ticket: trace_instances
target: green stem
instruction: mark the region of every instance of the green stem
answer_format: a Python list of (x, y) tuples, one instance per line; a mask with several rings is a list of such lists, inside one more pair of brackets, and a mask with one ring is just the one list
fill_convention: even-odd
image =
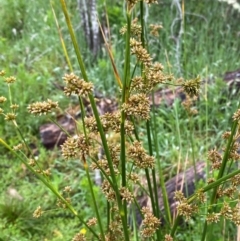
[[(124, 231), (125, 241), (129, 241), (129, 236), (128, 232), (127, 223), (126, 212), (124, 211), (118, 187), (117, 181), (114, 170), (112, 160), (105, 135), (97, 109), (96, 105), (95, 100), (92, 94), (89, 94), (89, 98), (93, 112), (98, 128), (99, 132), (102, 142), (103, 148), (105, 152), (106, 157), (110, 171), (111, 176), (114, 187), (114, 190), (116, 194), (116, 197), (118, 206), (122, 221), (122, 223)], [(72, 41), (81, 71), (83, 77), (86, 82), (88, 82), (88, 79), (84, 64), (81, 55), (80, 49), (78, 45), (69, 16), (65, 2), (65, 0), (60, 0), (62, 8), (68, 28), (69, 33)]]
[[(220, 168), (216, 182), (217, 181), (219, 180), (217, 179), (221, 179), (224, 173), (229, 156), (231, 149), (233, 141), (234, 136), (238, 126), (238, 122), (236, 121), (234, 121), (232, 126), (231, 133), (231, 134), (228, 140), (227, 146), (225, 151), (224, 154), (221, 167)], [(212, 206), (216, 201), (217, 203), (216, 196), (218, 188), (218, 186), (216, 186), (213, 190), (210, 202), (210, 206)], [(202, 236), (201, 241), (204, 241), (206, 237), (208, 225), (206, 221), (205, 219), (205, 221)]]
[(101, 239), (106, 240), (105, 237), (101, 219), (98, 209), (98, 208), (95, 196), (93, 191), (93, 187), (91, 178), (90, 177), (87, 163), (84, 164), (84, 165), (86, 172), (88, 181), (91, 194), (94, 206), (95, 211), (97, 218), (98, 223), (100, 230), (101, 235)]
[(13, 154), (18, 158), (19, 158), (24, 165), (40, 180), (43, 184), (51, 190), (51, 192), (55, 194), (66, 206), (80, 221), (80, 222), (84, 224), (89, 231), (99, 240), (99, 238), (97, 234), (92, 228), (87, 225), (87, 224), (82, 218), (75, 210), (69, 202), (65, 200), (62, 196), (54, 187), (50, 182), (50, 181), (45, 179), (42, 175), (36, 172), (33, 167), (29, 165), (27, 161), (24, 159), (15, 151), (4, 141), (0, 138), (0, 143), (5, 147)]
[[(218, 188), (218, 186), (225, 182), (236, 175), (240, 173), (240, 170), (237, 170), (219, 179), (212, 183), (207, 185), (203, 188), (202, 189), (203, 193), (204, 193), (214, 188)], [(173, 227), (171, 231), (171, 236), (173, 237), (176, 230), (178, 226), (178, 223), (180, 219), (180, 216), (178, 215), (174, 223)], [(193, 202), (197, 197), (197, 195), (196, 193), (194, 194), (188, 198), (188, 202), (189, 204)], [(215, 205), (213, 204), (210, 207)], [(204, 240), (203, 238), (202, 240)]]
[(159, 151), (159, 146), (158, 135), (155, 133), (158, 133), (158, 127), (156, 119), (155, 110), (154, 97), (152, 93), (153, 107), (153, 121), (154, 127), (153, 136), (154, 144), (156, 151), (156, 158), (158, 165), (158, 169), (160, 181), (160, 185), (162, 190), (163, 197), (164, 209), (166, 213), (167, 218), (167, 222), (170, 224), (172, 223), (171, 216), (170, 206), (169, 205), (167, 192), (163, 176), (163, 172), (160, 160)]
[[(131, 17), (129, 13), (127, 11), (127, 30), (126, 34), (125, 51), (125, 55), (124, 76), (123, 80), (122, 97), (122, 104), (126, 102), (129, 96), (129, 92), (130, 74), (130, 35), (131, 21)], [(125, 145), (126, 141), (125, 130), (125, 123), (126, 115), (124, 111), (122, 111), (121, 114), (121, 149), (120, 154), (121, 164), (120, 162), (121, 168), (122, 182), (122, 186), (125, 187), (127, 183), (126, 180), (126, 150)], [(124, 200), (123, 205), (125, 216), (125, 221), (127, 224), (127, 204)]]

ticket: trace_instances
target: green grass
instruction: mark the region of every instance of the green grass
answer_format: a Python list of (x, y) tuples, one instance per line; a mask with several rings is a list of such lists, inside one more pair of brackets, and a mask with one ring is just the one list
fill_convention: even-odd
[[(173, 73), (176, 77), (192, 78), (199, 74), (202, 79), (209, 80), (206, 91), (203, 86), (200, 98), (196, 105), (200, 114), (190, 120), (178, 100), (171, 109), (163, 104), (157, 108), (157, 133), (165, 179), (175, 176), (177, 161), (184, 163), (186, 159), (192, 164), (194, 155), (196, 160), (204, 159), (208, 150), (223, 143), (220, 135), (225, 131), (230, 129), (231, 116), (239, 104), (238, 98), (230, 95), (222, 77), (225, 72), (239, 68), (240, 64), (240, 44), (238, 40), (240, 15), (224, 3), (206, 0), (202, 1), (194, 0), (185, 3), (184, 32), (181, 38), (180, 48), (177, 53), (175, 39), (178, 35), (180, 26), (177, 20), (173, 26), (177, 13), (176, 7), (171, 7), (172, 1), (160, 2), (159, 6), (149, 9), (148, 22), (162, 22), (163, 28), (158, 39), (149, 38), (150, 53), (154, 53), (154, 60), (162, 62), (166, 66), (164, 71)], [(3, 7), (0, 11), (0, 19), (6, 19), (0, 27), (0, 68), (5, 70), (8, 75), (15, 75), (18, 79), (12, 90), (13, 101), (21, 106), (17, 119), (30, 143), (39, 143), (39, 126), (47, 120), (43, 118), (26, 117), (27, 113), (26, 107), (30, 102), (46, 100), (50, 96), (54, 101), (58, 101), (63, 109), (69, 106), (68, 99), (62, 98), (60, 90), (56, 89), (55, 84), (62, 85), (62, 76), (69, 71), (61, 47), (59, 38), (50, 6), (48, 0), (31, 2), (8, 0), (0, 0)], [(33, 211), (40, 205), (46, 210), (51, 210), (55, 205), (56, 198), (49, 192), (26, 170), (21, 166), (20, 162), (1, 147), (0, 184), (3, 191), (0, 201), (0, 240), (71, 240), (74, 234), (83, 228), (75, 218), (63, 216), (67, 213), (50, 211), (44, 216), (37, 220), (32, 218)], [(82, 166), (77, 162), (66, 162), (60, 158), (59, 152), (47, 152), (38, 144), (40, 151), (39, 159), (43, 166), (54, 166), (52, 179), (55, 186), (60, 190), (70, 183), (74, 191), (73, 202), (86, 219), (93, 217), (92, 202), (88, 187), (88, 183)], [(88, 50), (84, 50), (85, 60), (90, 79), (96, 85), (96, 90), (112, 96), (118, 95), (119, 91), (113, 78), (111, 64), (105, 51), (101, 53), (95, 63), (91, 63), (91, 57)], [(122, 13), (122, 5), (118, 3), (114, 6), (109, 5), (107, 0), (107, 9), (112, 30), (112, 48), (117, 67), (122, 77), (124, 53), (124, 42), (119, 33), (119, 22), (123, 24), (124, 18), (118, 14)], [(60, 6), (55, 2), (55, 8), (75, 71), (79, 73), (77, 62), (66, 28)], [(17, 144), (20, 139), (17, 135), (15, 129), (0, 116), (0, 136), (7, 140), (11, 145)], [(201, 232), (198, 221), (192, 220), (188, 228), (182, 233), (177, 236), (177, 240), (192, 240), (188, 237), (195, 233), (195, 240), (200, 240)], [(236, 230), (230, 225), (226, 228), (225, 239), (217, 227), (214, 231), (219, 234), (218, 240), (233, 240)], [(76, 1), (69, 1), (74, 27), (78, 27), (80, 23), (76, 6)], [(9, 201), (7, 191), (9, 187), (15, 188), (25, 198), (21, 201), (13, 199)], [(105, 201), (100, 196), (99, 188), (95, 187), (94, 191), (99, 197), (101, 213), (105, 214)], [(6, 85), (0, 84), (0, 95), (7, 96)], [(78, 30), (77, 35), (79, 42), (83, 44), (84, 35)], [(194, 139), (193, 146), (189, 147), (189, 139), (192, 135)], [(99, 12), (102, 5), (104, 1), (99, 2)], [(179, 54), (179, 63), (175, 57)], [(167, 57), (171, 65), (167, 66)]]

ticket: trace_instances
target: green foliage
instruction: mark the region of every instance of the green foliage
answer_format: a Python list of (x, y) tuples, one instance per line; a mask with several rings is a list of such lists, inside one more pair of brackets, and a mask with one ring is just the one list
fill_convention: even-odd
[[(147, 23), (162, 22), (163, 27), (158, 38), (148, 37), (149, 53), (154, 53), (154, 60), (162, 62), (166, 66), (165, 72), (173, 73), (178, 77), (191, 78), (199, 74), (204, 81), (199, 99), (196, 103), (199, 114), (190, 118), (182, 106), (180, 101), (176, 100), (171, 108), (163, 103), (155, 109), (157, 125), (150, 126), (157, 136), (160, 150), (160, 162), (165, 180), (175, 175), (178, 160), (182, 164), (187, 160), (192, 164), (200, 158), (206, 158), (206, 153), (210, 148), (223, 143), (221, 136), (225, 130), (229, 130), (232, 114), (240, 105), (237, 99), (222, 80), (223, 72), (239, 68), (239, 60), (240, 44), (237, 40), (239, 33), (238, 25), (240, 16), (233, 10), (222, 3), (207, 0), (201, 1), (194, 0), (184, 4), (184, 10), (183, 33), (178, 40), (181, 24), (179, 17), (179, 12), (174, 4), (171, 8), (172, 1), (161, 2), (158, 6), (148, 9)], [(62, 87), (62, 77), (65, 72), (70, 72), (63, 54), (49, 1), (30, 1), (27, 5), (25, 1), (1, 0), (4, 6), (0, 10), (0, 18), (5, 19), (0, 27), (0, 65), (8, 74), (17, 76), (17, 81), (11, 88), (13, 100), (22, 109), (18, 112), (17, 121), (29, 143), (35, 143), (38, 139), (39, 126), (47, 120), (29, 116), (26, 108), (29, 103), (46, 100), (50, 95), (52, 100), (57, 101), (63, 109), (69, 106), (68, 100), (62, 97), (62, 92), (55, 86)], [(0, 240), (54, 240), (69, 240), (78, 232), (85, 229), (84, 225), (65, 210), (52, 210), (56, 203), (57, 198), (47, 192), (43, 185), (38, 185), (32, 175), (20, 166), (17, 160), (2, 145), (0, 150), (3, 160), (0, 167), (0, 185), (4, 191), (4, 195), (0, 198)], [(59, 192), (69, 183), (73, 189), (72, 198), (72, 204), (86, 220), (95, 216), (93, 199), (91, 195), (89, 183), (83, 165), (76, 161), (66, 162), (60, 156), (58, 151), (48, 152), (38, 145), (39, 153), (38, 159), (42, 169), (53, 167), (51, 181), (55, 189)], [(98, 9), (101, 15), (107, 14), (111, 28), (111, 48), (116, 66), (122, 79), (124, 75), (124, 37), (119, 34), (119, 30), (125, 23), (124, 5), (118, 1), (102, 0), (98, 2)], [(83, 48), (83, 54), (90, 80), (94, 83), (96, 90), (107, 95), (119, 96), (119, 89), (114, 78), (111, 63), (104, 48), (96, 62), (92, 65), (92, 57), (87, 49)], [(199, 216), (190, 220), (189, 224), (180, 226), (176, 236), (177, 240), (191, 240), (191, 235), (196, 240), (200, 240), (202, 233), (202, 223), (205, 219), (206, 207), (203, 207)], [(63, 16), (61, 12), (60, 4), (53, 4), (75, 73), (80, 72), (72, 45), (69, 39)], [(0, 115), (0, 136), (12, 146), (19, 143), (21, 138), (13, 127), (12, 123), (6, 123)], [(226, 239), (233, 240), (235, 236), (235, 227), (221, 220), (220, 224), (212, 229), (216, 240), (222, 240), (224, 229)], [(107, 222), (107, 205), (99, 187), (93, 186), (93, 192), (98, 204), (98, 208), (104, 227)], [(67, 2), (73, 21), (75, 30), (79, 25), (79, 14), (76, 7), (76, 0)], [(10, 186), (16, 187), (24, 198), (23, 200), (11, 199), (6, 192)], [(40, 204), (47, 212), (39, 219), (33, 219), (32, 213)], [(146, 129), (145, 125), (138, 123), (145, 146), (147, 146)], [(81, 31), (77, 30), (77, 39), (81, 46), (85, 46)], [(0, 88), (0, 96), (8, 96), (6, 85), (2, 84)], [(158, 155), (158, 150), (153, 147), (153, 153)], [(102, 22), (106, 21), (105, 16), (100, 16)], [(130, 66), (132, 70), (135, 66), (134, 61)], [(132, 16), (139, 15), (137, 10)], [(5, 102), (4, 107), (9, 104)]]

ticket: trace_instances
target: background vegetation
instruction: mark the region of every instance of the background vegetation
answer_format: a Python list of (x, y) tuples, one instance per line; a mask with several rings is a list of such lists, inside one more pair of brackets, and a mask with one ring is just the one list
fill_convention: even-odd
[[(221, 144), (221, 134), (230, 128), (230, 119), (239, 104), (239, 97), (233, 88), (231, 92), (223, 81), (224, 72), (240, 68), (240, 31), (239, 27), (240, 13), (231, 6), (219, 1), (193, 0), (185, 2), (184, 22), (180, 23), (179, 18), (182, 13), (178, 8), (175, 1), (159, 1), (158, 6), (150, 7), (146, 15), (147, 22), (161, 23), (163, 27), (158, 38), (153, 39), (149, 38), (150, 53), (154, 53), (154, 60), (159, 61), (175, 76), (187, 79), (200, 75), (204, 83), (197, 107), (200, 113), (189, 122), (186, 112), (182, 109), (180, 101), (176, 100), (171, 109), (163, 104), (158, 107), (158, 138), (161, 144), (161, 155), (164, 161), (165, 180), (176, 174), (178, 162), (184, 168), (185, 159), (190, 163), (195, 160), (206, 159), (206, 151)], [(30, 102), (46, 100), (50, 95), (52, 100), (58, 101), (63, 110), (71, 105), (68, 100), (62, 97), (61, 90), (55, 86), (62, 86), (62, 76), (69, 71), (61, 46), (55, 22), (49, 1), (0, 0), (0, 19), (2, 19), (0, 27), (0, 69), (4, 69), (8, 74), (17, 76), (17, 81), (13, 88), (13, 99), (21, 108), (18, 115), (18, 122), (31, 143), (35, 144), (39, 151), (39, 160), (44, 164), (49, 164), (55, 167), (52, 174), (54, 183), (59, 190), (70, 181), (75, 192), (73, 200), (86, 218), (93, 216), (88, 204), (91, 200), (85, 175), (80, 164), (76, 162), (64, 162), (61, 158), (58, 150), (50, 151), (45, 150), (39, 143), (39, 126), (45, 122), (44, 118), (26, 117), (27, 112), (26, 107)], [(39, 219), (32, 219), (32, 213), (40, 203), (44, 210), (51, 210), (57, 199), (39, 184), (17, 159), (7, 152), (4, 148), (0, 147), (1, 156), (0, 171), (0, 187), (1, 192), (0, 203), (0, 240), (71, 240), (75, 233), (84, 228), (66, 212), (50, 211)], [(113, 97), (119, 93), (114, 80), (109, 73), (112, 69), (104, 46), (98, 57), (93, 62), (93, 57), (88, 49), (84, 49), (84, 61), (91, 79), (99, 91), (105, 95)], [(119, 34), (119, 30), (125, 23), (125, 18), (123, 12), (123, 3), (118, 1), (100, 0), (98, 4), (98, 10), (102, 20), (107, 14), (111, 28), (111, 39), (114, 56), (117, 66), (123, 66), (124, 52), (124, 38)], [(54, 7), (76, 74), (79, 72), (76, 59), (59, 4), (55, 0)], [(68, 5), (79, 42), (82, 46), (86, 46), (81, 28), (79, 14), (76, 0), (69, 0)], [(18, 143), (20, 139), (10, 124), (5, 122), (4, 118), (0, 115), (0, 136), (7, 140), (12, 145)], [(178, 240), (191, 240), (189, 233), (195, 235), (195, 240), (199, 240), (201, 233), (198, 226), (193, 222), (178, 238)], [(233, 240), (237, 234), (234, 226), (225, 227), (225, 237), (221, 230), (221, 226), (215, 231), (217, 240)], [(1, 83), (0, 88), (0, 96), (7, 96), (7, 88)], [(18, 191), (20, 197), (15, 198), (8, 193), (11, 188)], [(193, 136), (194, 142), (190, 144), (186, 136)], [(96, 196), (100, 192), (95, 186)]]

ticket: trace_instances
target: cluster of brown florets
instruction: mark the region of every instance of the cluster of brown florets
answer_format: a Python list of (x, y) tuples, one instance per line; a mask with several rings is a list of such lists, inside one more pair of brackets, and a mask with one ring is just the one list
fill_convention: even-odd
[(142, 224), (142, 227), (141, 234), (144, 238), (153, 236), (153, 235), (160, 226), (161, 223), (159, 219), (155, 217), (154, 216), (151, 211), (148, 207), (143, 207), (142, 210), (141, 210), (144, 217)]
[(160, 24), (150, 24), (150, 26), (149, 26), (151, 30), (150, 29), (150, 34), (156, 37), (160, 36), (159, 35), (159, 30), (163, 28), (164, 27)]
[(126, 114), (127, 115), (132, 116), (139, 117), (142, 119), (146, 120), (150, 119), (150, 115), (149, 117), (150, 111), (150, 105), (149, 98), (144, 94), (136, 94), (130, 96), (127, 103), (125, 103), (122, 105), (122, 109)]
[(195, 96), (191, 97), (188, 95), (187, 94), (185, 99), (182, 103), (182, 105), (190, 116), (195, 115), (199, 112), (198, 111), (194, 105), (195, 101), (196, 103), (197, 97)]
[(115, 241), (124, 240), (123, 232), (122, 229), (121, 225), (118, 224), (121, 223), (121, 219), (120, 215), (115, 214), (114, 220), (113, 220), (110, 222), (108, 231), (105, 237), (106, 241)]
[(142, 169), (150, 168), (154, 168), (155, 162), (155, 160), (153, 156), (149, 156), (146, 152), (144, 148), (142, 146), (140, 142), (136, 141), (129, 147), (128, 152), (129, 157), (133, 160), (135, 166)]
[(62, 149), (62, 154), (65, 159), (77, 158), (81, 157), (80, 158), (89, 154), (89, 145), (86, 139), (83, 135), (79, 135), (75, 137), (68, 137), (67, 139), (61, 147)]
[[(111, 113), (107, 113), (101, 116), (100, 117), (101, 123), (103, 128), (105, 132), (112, 131), (116, 132), (114, 133), (119, 133), (121, 128), (120, 126), (121, 124), (121, 113), (118, 111)], [(89, 117), (85, 118), (85, 123), (90, 132), (98, 133), (98, 129), (96, 121), (94, 117)], [(125, 130), (126, 134), (131, 134), (134, 128), (130, 121), (126, 120), (125, 125)]]
[(79, 78), (79, 77), (72, 73), (70, 74), (65, 74), (65, 77), (64, 75), (63, 79), (66, 84), (66, 85), (64, 88), (64, 93), (68, 96), (75, 94), (81, 96), (87, 96), (87, 95), (92, 93), (93, 89), (93, 84), (84, 80)]
[[(134, 36), (139, 39), (141, 36), (142, 31), (141, 29), (141, 25), (137, 23), (138, 19), (136, 17), (131, 23), (131, 27), (130, 32), (131, 30), (131, 35)], [(122, 35), (126, 33), (127, 31), (127, 25), (123, 26), (120, 30), (120, 32)]]
[(77, 233), (72, 240), (73, 241), (86, 241), (87, 240), (84, 234), (80, 233)]
[(40, 102), (36, 102), (29, 105), (28, 108), (27, 108), (30, 113), (35, 115), (39, 115), (46, 114), (52, 112), (53, 109), (57, 109), (59, 108), (58, 106), (58, 102), (55, 102), (49, 99), (46, 101)]
[(183, 216), (185, 217), (187, 221), (193, 216), (193, 214), (197, 213), (198, 209), (198, 206), (195, 204), (190, 204), (187, 199), (181, 191), (177, 191), (176, 190), (174, 199), (179, 202), (177, 206), (178, 215)]
[(152, 62), (152, 59), (150, 55), (147, 50), (143, 47), (141, 42), (136, 40), (137, 39), (131, 38), (130, 41), (131, 54), (136, 56), (137, 60), (143, 63), (146, 67), (150, 67)]
[(238, 204), (233, 207), (230, 207), (229, 203), (225, 202), (224, 202), (219, 213), (214, 212), (210, 213), (207, 214), (206, 222), (211, 223), (215, 222), (215, 223), (219, 222), (221, 217), (222, 217), (233, 222), (236, 226), (240, 225), (240, 208)]

